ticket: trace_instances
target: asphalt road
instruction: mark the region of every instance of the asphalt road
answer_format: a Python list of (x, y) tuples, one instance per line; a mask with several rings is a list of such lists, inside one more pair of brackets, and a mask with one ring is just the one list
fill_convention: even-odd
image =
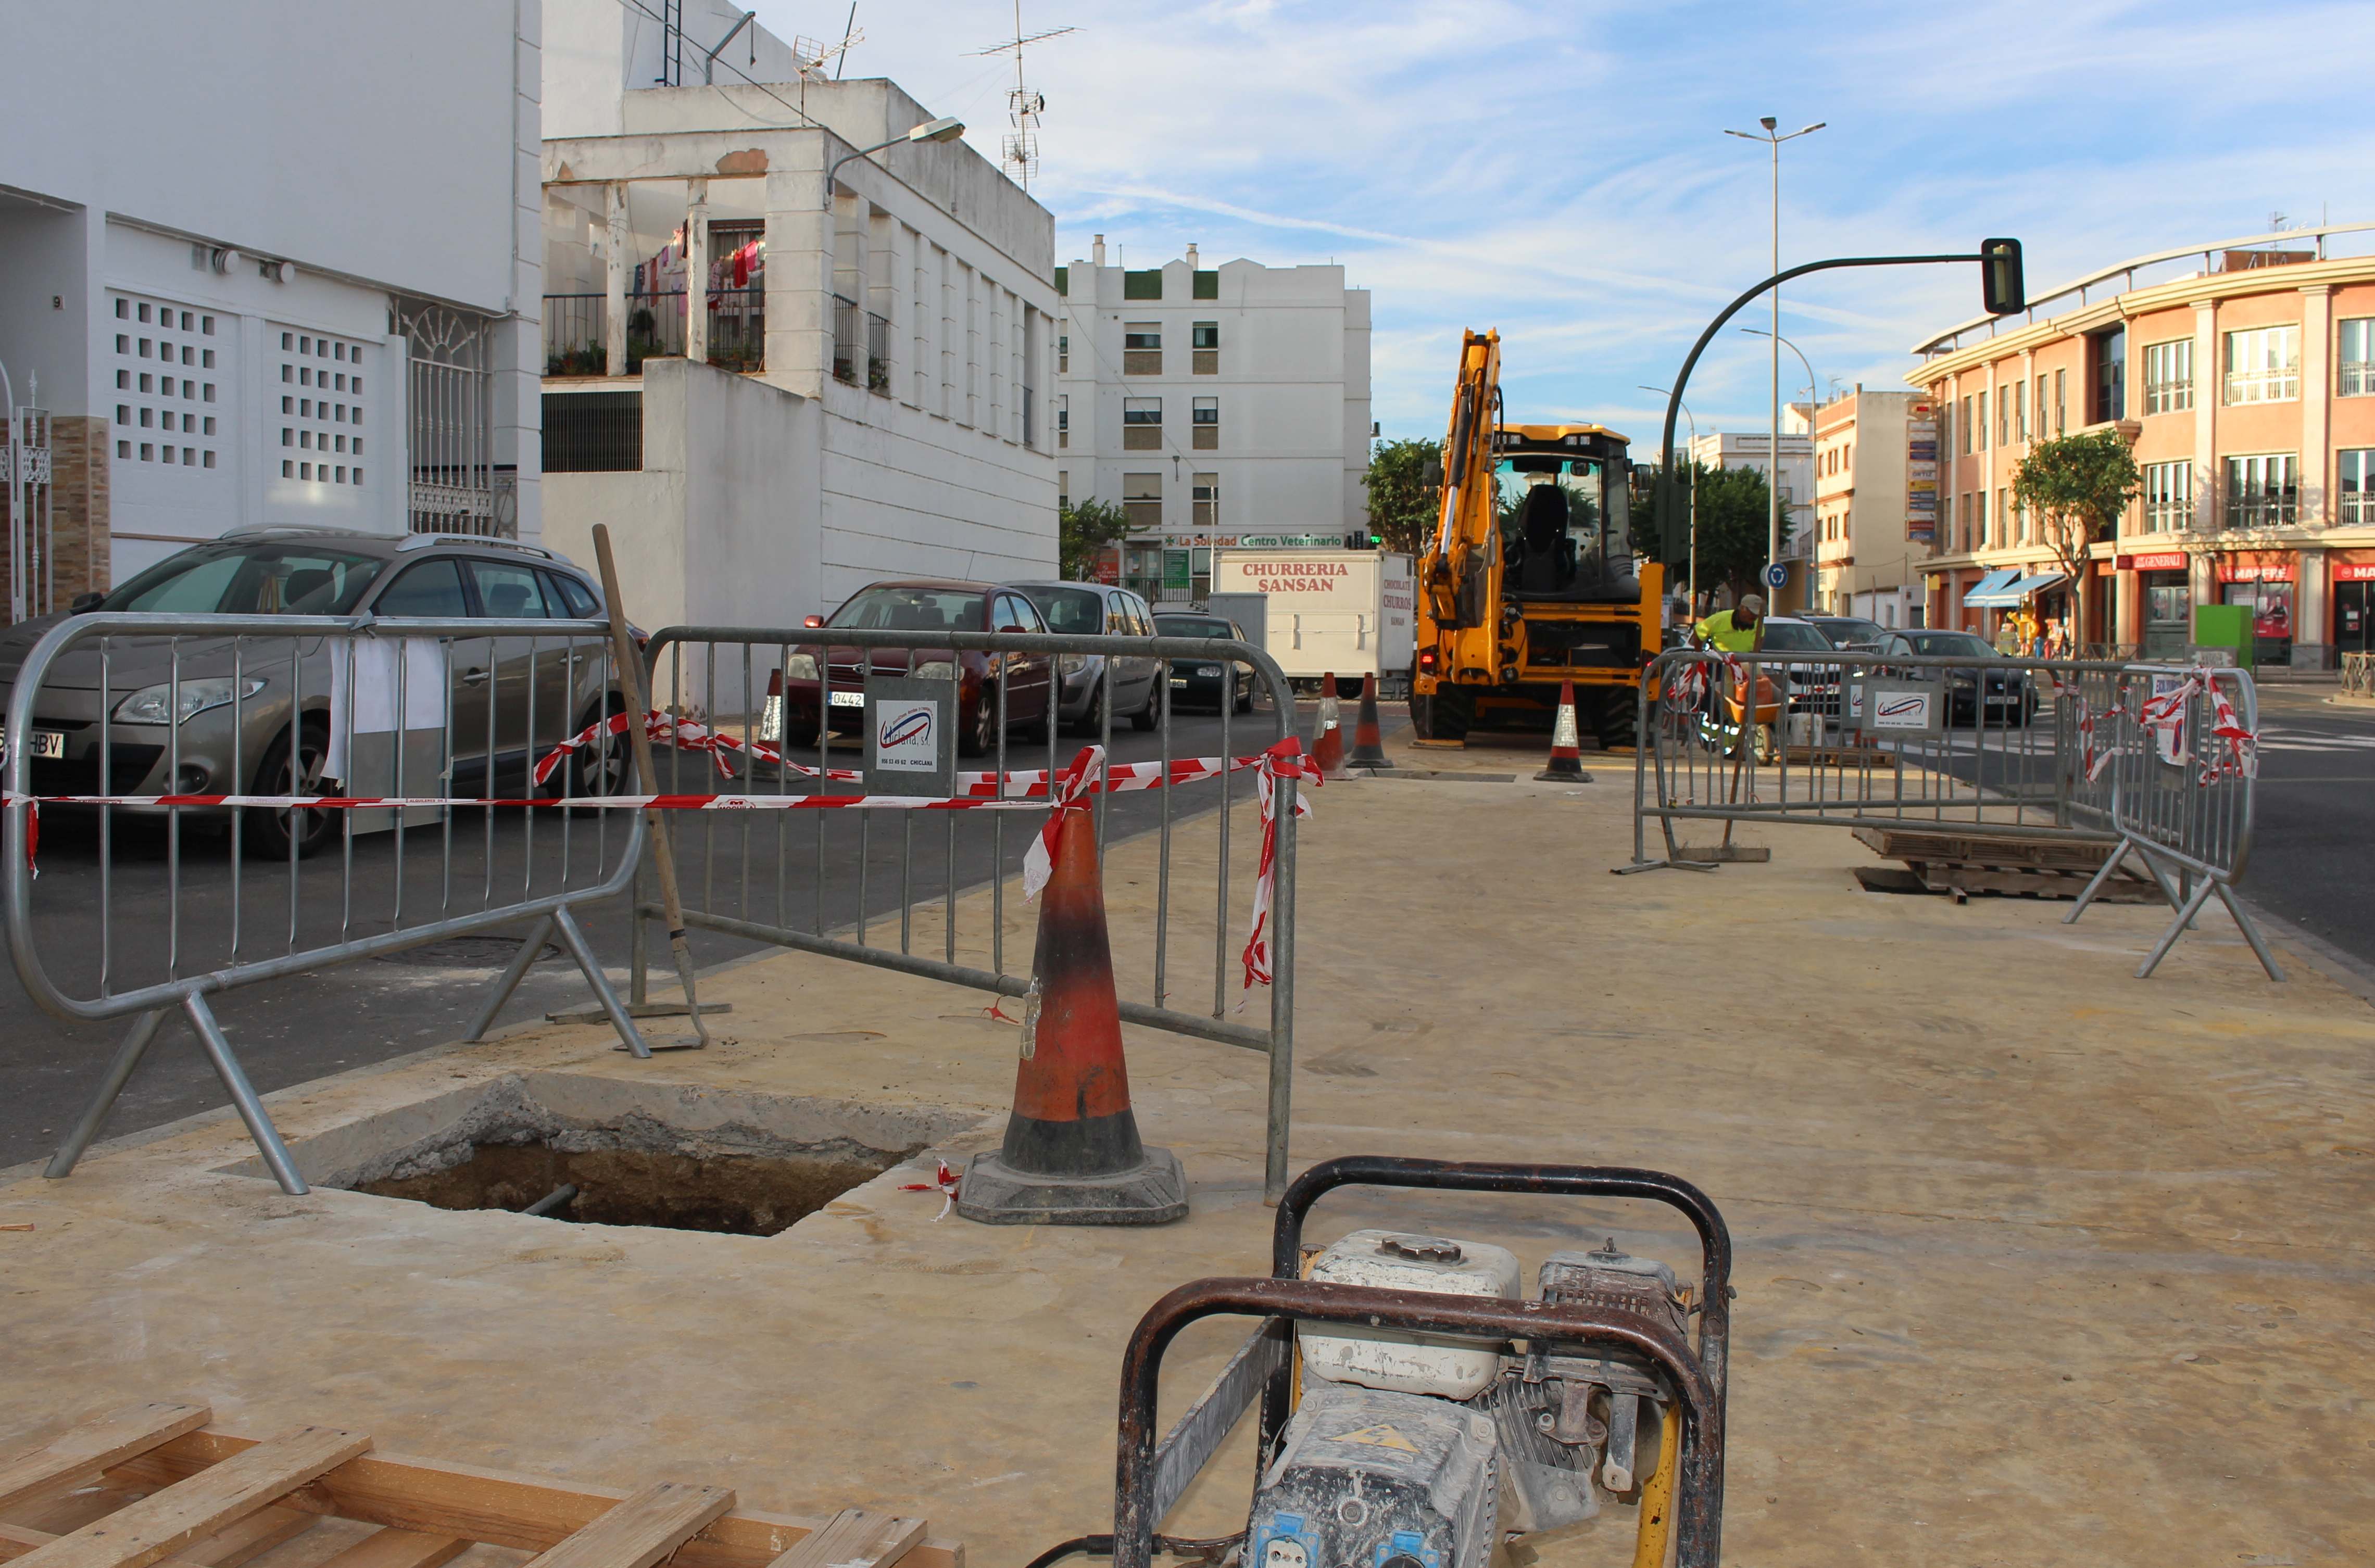
[[(234, 926), (242, 957), (289, 951), (291, 916), (288, 868), (244, 855), (234, 912), (228, 835), (194, 820), (183, 831), (178, 859), (160, 823), (121, 822), (112, 838), (110, 876), (101, 878), (101, 842), (93, 819), (53, 809), (43, 819), (32, 929), (47, 963), (67, 990), (94, 995), (103, 959), (114, 992), (165, 976), (169, 956), (183, 975), (218, 967), (231, 957)], [(253, 1083), (267, 1092), (459, 1038), (520, 937), (466, 937), (388, 958), (353, 961), (214, 995), (211, 1003)], [(300, 944), (389, 928), (400, 885), (408, 927), (433, 917), (445, 900), (455, 913), (508, 902), (519, 889), (599, 878), (603, 849), (615, 856), (621, 832), (586, 814), (538, 814), (533, 829), (516, 814), (458, 814), (450, 852), (439, 830), (408, 830), (400, 878), (393, 833), (355, 839), (351, 869), (337, 847), (303, 863), (296, 901)], [(897, 888), (908, 816), (834, 812), (709, 815), (677, 840), (687, 902), (772, 922), (780, 905), (785, 922), (806, 927), (821, 914), (828, 931), (858, 915), (861, 816), (874, 818), (863, 842), (872, 942), (897, 942)], [(11, 981), (0, 982), (0, 1167), (47, 1156), (81, 1113), (126, 1025), (61, 1023)], [(228, 1103), (185, 1021), (170, 1020), (100, 1133), (112, 1138)], [(915, 897), (937, 900), (950, 878), (948, 822), (957, 822), (953, 878), (960, 890), (987, 883), (993, 863), (991, 817), (1002, 816), (1005, 874), (1015, 878), (1039, 815), (978, 812), (913, 819)], [(498, 1023), (593, 1003), (578, 967), (555, 948), (532, 967)], [(587, 937), (622, 992), (630, 941), (622, 900), (585, 916)], [(1108, 796), (1108, 839), (1152, 831), (1161, 819), (1161, 792)], [(1223, 738), (1215, 714), (1176, 714), (1172, 756), (1214, 755)], [(1230, 750), (1249, 755), (1277, 733), (1266, 708), (1231, 720)], [(705, 931), (693, 943), (703, 968), (768, 949)], [(1117, 761), (1156, 759), (1161, 738), (1121, 727), (1113, 739)], [(1213, 808), (1219, 786), (1204, 783), (1174, 793), (1175, 820)], [(655, 993), (674, 993), (663, 937), (655, 930)], [(1016, 738), (1009, 766), (1040, 766), (1046, 753)], [(1252, 845), (1232, 848), (1233, 879), (1252, 875)], [(703, 760), (686, 758), (681, 787), (699, 790)], [(1068, 761), (1084, 737), (1063, 736), (1057, 755)], [(818, 825), (824, 826), (824, 875), (815, 876)], [(651, 1030), (681, 1034), (683, 1020), (658, 1020)], [(179, 874), (181, 922), (167, 920)], [(1251, 782), (1239, 774), (1232, 798), (1247, 799)]]
[(2375, 929), (2363, 901), (2375, 876), (2375, 706), (2328, 702), (2333, 687), (2260, 687), (2261, 733), (2258, 819), (2252, 854), (2239, 890), (2253, 903), (2306, 929), (2361, 962), (2375, 967)]

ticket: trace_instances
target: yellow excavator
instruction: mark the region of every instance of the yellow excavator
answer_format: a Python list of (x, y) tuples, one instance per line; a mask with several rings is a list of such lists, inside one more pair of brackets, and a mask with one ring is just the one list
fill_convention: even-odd
[(1459, 741), (1474, 727), (1538, 723), (1554, 711), (1563, 681), (1575, 683), (1579, 723), (1611, 750), (1636, 744), (1638, 681), (1660, 645), (1663, 568), (1636, 563), (1629, 528), (1630, 465), (1627, 438), (1594, 424), (1508, 424), (1502, 418), (1498, 332), (1464, 333), (1459, 376), (1442, 459), (1441, 514), (1419, 560), (1412, 719), (1420, 740)]

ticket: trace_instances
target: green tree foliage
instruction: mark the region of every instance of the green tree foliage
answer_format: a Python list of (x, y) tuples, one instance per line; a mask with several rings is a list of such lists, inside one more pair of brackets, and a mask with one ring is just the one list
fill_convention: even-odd
[(1093, 573), (1099, 551), (1121, 539), (1131, 530), (1126, 512), (1122, 506), (1091, 497), (1059, 508), (1059, 575), (1068, 580), (1088, 580)]
[(1439, 471), (1441, 442), (1435, 440), (1392, 440), (1376, 442), (1365, 478), (1371, 531), (1382, 538), (1381, 549), (1415, 554), (1420, 549), (1436, 525), (1440, 510), (1440, 484), (1428, 478), (1430, 464)]
[(2083, 646), (2087, 641), (2086, 578), (2090, 560), (2086, 548), (2094, 541), (2113, 536), (2120, 516), (2141, 488), (2141, 476), (2128, 443), (2115, 430), (2106, 430), (2043, 442), (2033, 446), (2019, 466), (2012, 489), (2070, 582), (2077, 622), (2074, 640)]
[[(1635, 491), (1634, 548), (1666, 565), (1669, 585), (1681, 590), (1689, 580), (1688, 525), (1694, 476), (1696, 485), (1697, 578), (1703, 594), (1718, 584), (1728, 585), (1735, 598), (1754, 591), (1759, 570), (1766, 563), (1770, 496), (1762, 470), (1755, 467), (1716, 468), (1692, 462), (1678, 473), (1672, 497), (1680, 513), (1675, 532), (1681, 548), (1671, 560), (1660, 554), (1663, 531), (1658, 511), (1659, 488), (1647, 469)], [(1785, 513), (1782, 523), (1782, 543), (1787, 546), (1794, 525)]]

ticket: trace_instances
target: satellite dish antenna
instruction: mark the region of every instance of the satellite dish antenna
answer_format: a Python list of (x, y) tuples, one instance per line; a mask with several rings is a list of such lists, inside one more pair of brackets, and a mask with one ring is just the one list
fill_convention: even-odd
[(1015, 34), (1010, 40), (971, 53), (978, 57), (1011, 52), (1015, 64), (1015, 86), (1008, 92), (1011, 130), (1001, 140), (1001, 168), (1026, 193), (1040, 169), (1038, 125), (1045, 110), (1045, 96), (1026, 85), (1023, 69), (1023, 53), (1026, 46), (1078, 30), (1069, 25), (1026, 35), (1022, 29), (1020, 0), (1015, 1)]

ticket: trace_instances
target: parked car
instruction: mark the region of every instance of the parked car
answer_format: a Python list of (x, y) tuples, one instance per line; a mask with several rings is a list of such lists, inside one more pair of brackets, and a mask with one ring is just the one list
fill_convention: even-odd
[[(1999, 667), (1985, 670), (1952, 669), (1945, 671), (1949, 725), (1978, 725), (1982, 710), (1982, 679), (1984, 676), (1984, 710), (1987, 717), (2006, 725), (2028, 725), (2034, 718), (2041, 701), (2034, 680), (2023, 670)], [(1971, 632), (1942, 629), (1914, 629), (1887, 632), (1877, 652), (1884, 657), (1911, 655), (2003, 660), (2006, 657), (1983, 640)]]
[[(1787, 663), (1782, 666), (1789, 685), (1789, 712), (1812, 713), (1836, 718), (1841, 713), (1842, 666), (1835, 663), (1807, 664)], [(1833, 645), (1810, 619), (1777, 616), (1765, 619), (1759, 647), (1762, 654), (1818, 653), (1834, 651)]]
[[(95, 645), (75, 649), (52, 666), (33, 712), (29, 781), (35, 794), (319, 793), (330, 759), (333, 655), (322, 639), (299, 643), (293, 681), (289, 649), (266, 639), (180, 638), (178, 684), (171, 648), (160, 639), (119, 639), (103, 658)], [(320, 527), (246, 527), (166, 558), (107, 594), (80, 595), (69, 615), (88, 611), (585, 619), (605, 616), (598, 587), (578, 568), (549, 550), (494, 539), (448, 535), (386, 536)], [(530, 638), (455, 643), (450, 713), (453, 784), (461, 794), (524, 783), (529, 760), (620, 705), (609, 661), (571, 658), (552, 641), (530, 658)], [(241, 813), (251, 842), (265, 853), (310, 855), (337, 837), (337, 812), (250, 809)], [(545, 786), (551, 795), (615, 792), (626, 775), (624, 745), (587, 749)], [(33, 619), (0, 632), (0, 705), (6, 702), (28, 652), (62, 616)], [(103, 734), (109, 777), (100, 777)], [(536, 733), (527, 731), (532, 690)]]
[[(1114, 585), (1095, 583), (1049, 582), (1010, 584), (1033, 601), (1053, 633), (1112, 636), (1152, 636), (1152, 614), (1137, 593)], [(1106, 656), (1099, 654), (1067, 654), (1059, 656), (1059, 715), (1063, 723), (1083, 731), (1102, 730), (1106, 695)], [(1111, 699), (1115, 719), (1127, 716), (1137, 730), (1152, 730), (1158, 720), (1158, 660), (1132, 655), (1113, 659)]]
[[(1209, 706), (1218, 711), (1226, 701), (1237, 713), (1248, 713), (1253, 706), (1255, 676), (1250, 666), (1227, 661), (1189, 658), (1170, 659), (1168, 678), (1173, 706)], [(1243, 631), (1231, 619), (1206, 614), (1157, 613), (1152, 620), (1157, 635), (1245, 641)]]
[[(820, 660), (830, 683), (829, 728), (833, 735), (862, 733), (867, 673), (957, 680), (959, 690), (956, 734), (961, 753), (973, 758), (994, 751), (998, 737), (999, 672), (1005, 676), (1006, 728), (1039, 741), (1047, 738), (1051, 661), (1047, 655), (945, 650), (873, 649), (868, 658), (854, 644), (833, 644), (828, 638), (790, 651), (782, 668), (771, 675), (760, 737), (796, 746), (819, 735)], [(821, 629), (1045, 632), (1050, 628), (1028, 597), (1014, 587), (963, 581), (916, 580), (876, 583), (856, 592), (829, 617), (809, 617), (809, 625)]]
[(1811, 615), (1803, 619), (1821, 631), (1835, 648), (1845, 650), (1868, 650), (1877, 648), (1889, 630), (1865, 618), (1836, 615)]

